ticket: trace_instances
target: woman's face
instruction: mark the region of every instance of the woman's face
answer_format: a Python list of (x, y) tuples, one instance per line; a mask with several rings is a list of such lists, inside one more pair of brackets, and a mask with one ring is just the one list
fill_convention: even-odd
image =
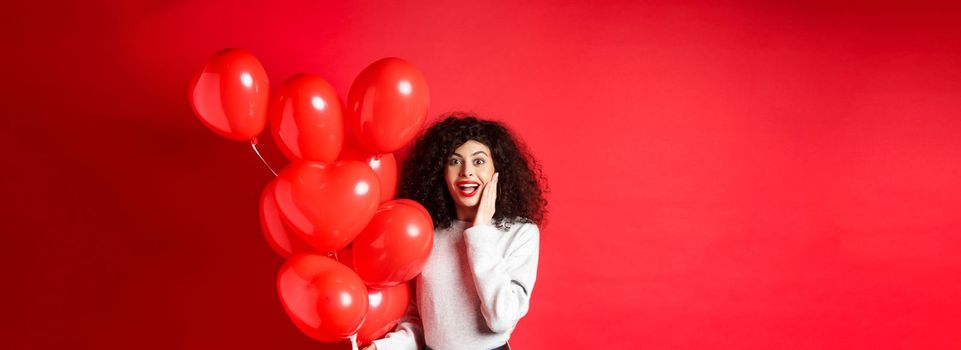
[(453, 154), (448, 157), (445, 172), (446, 184), (457, 206), (462, 209), (467, 208), (475, 208), (480, 201), (481, 193), (485, 186), (493, 177), (495, 170), (490, 149), (486, 145), (473, 140), (469, 140), (455, 149)]

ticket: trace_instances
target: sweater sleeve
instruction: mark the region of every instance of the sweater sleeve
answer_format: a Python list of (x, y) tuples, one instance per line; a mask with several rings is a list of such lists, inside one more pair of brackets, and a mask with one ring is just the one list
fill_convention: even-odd
[(372, 342), (376, 347), (377, 350), (419, 350), (424, 344), (423, 328), (416, 304), (416, 293), (411, 293), (411, 300), (405, 313), (395, 327), (393, 331), (387, 334), (382, 338)]
[(531, 292), (535, 283), (539, 246), (539, 228), (534, 224), (524, 223), (513, 236), (503, 232), (490, 225), (481, 225), (469, 228), (465, 232), (466, 241), (468, 246), (468, 257), (480, 302), (481, 311), (489, 328), (496, 333), (512, 330), (517, 322), (528, 312)]

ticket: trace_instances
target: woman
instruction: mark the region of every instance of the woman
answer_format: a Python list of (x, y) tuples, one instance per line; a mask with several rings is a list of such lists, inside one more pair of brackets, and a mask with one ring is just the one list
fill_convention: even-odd
[(472, 115), (451, 114), (425, 131), (415, 143), (403, 165), (399, 197), (417, 200), (430, 212), (435, 227), (433, 251), (421, 274), (417, 277), (415, 298), (394, 331), (365, 348), (382, 350), (405, 349), (509, 349), (507, 342), (519, 319), (528, 312), (537, 269), (539, 242), (539, 225), (543, 223), (546, 206), (544, 182), (539, 166), (524, 146), (500, 123), (478, 119)]

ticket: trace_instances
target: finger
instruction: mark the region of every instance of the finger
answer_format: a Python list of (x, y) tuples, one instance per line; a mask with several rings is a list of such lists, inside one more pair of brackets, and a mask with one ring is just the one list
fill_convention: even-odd
[(497, 187), (498, 183), (499, 173), (495, 173), (494, 178), (492, 182), (490, 191), (489, 208), (491, 214), (493, 215), (495, 209), (497, 194)]
[(496, 196), (496, 188), (498, 173), (495, 173), (490, 182), (486, 185), (482, 194), (483, 198), (482, 199), (482, 203), (485, 207), (489, 207), (493, 205), (493, 201)]
[(497, 176), (495, 173), (495, 177), (493, 182), (492, 182), (490, 191), (492, 192), (490, 194), (491, 200), (492, 205), (496, 199), (497, 194), (497, 190), (498, 184)]
[(483, 201), (485, 208), (490, 209), (490, 208), (493, 204), (493, 198), (495, 194), (494, 190), (491, 187), (493, 186), (488, 186), (485, 190)]
[(480, 194), (483, 196), (481, 199), (482, 202), (487, 201), (490, 196), (491, 191), (491, 187), (494, 186), (494, 181), (492, 181), (487, 183), (487, 186), (484, 186), (484, 192)]

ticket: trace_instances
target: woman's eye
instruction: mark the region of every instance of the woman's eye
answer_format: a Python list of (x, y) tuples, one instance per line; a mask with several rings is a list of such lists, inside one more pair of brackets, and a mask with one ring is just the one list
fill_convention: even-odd
[(460, 164), (460, 160), (456, 159), (451, 159), (449, 162), (450, 165), (456, 165)]
[(474, 162), (475, 165), (481, 165), (485, 163), (486, 162), (482, 159), (476, 159)]

